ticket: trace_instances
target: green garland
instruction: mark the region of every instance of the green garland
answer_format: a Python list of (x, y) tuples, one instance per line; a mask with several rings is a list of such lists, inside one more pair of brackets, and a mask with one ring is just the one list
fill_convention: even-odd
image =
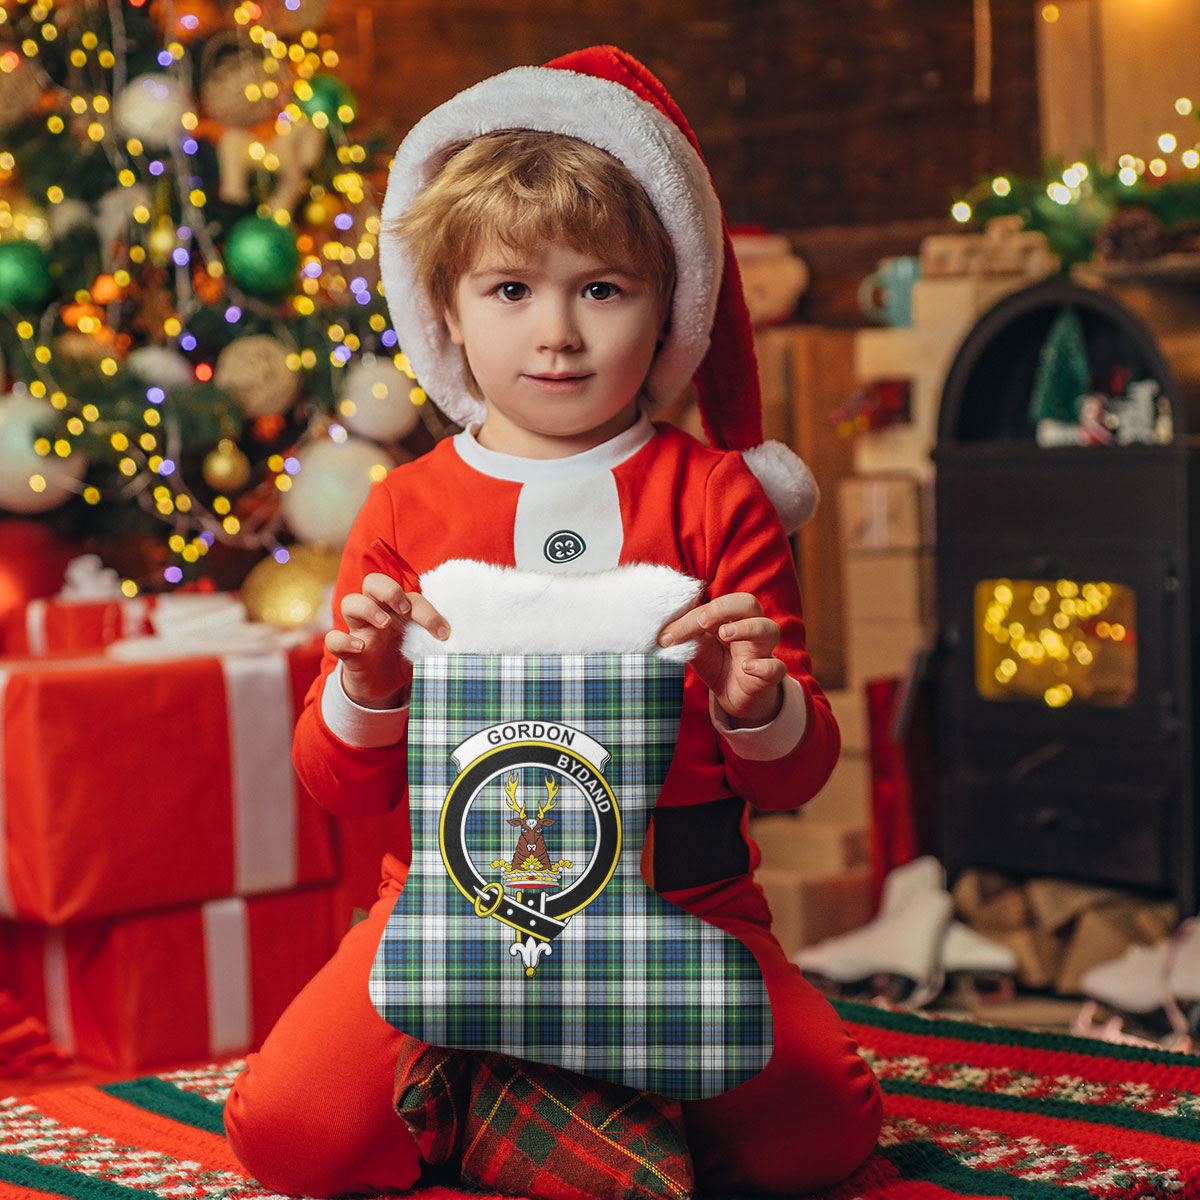
[[(1106, 222), (1120, 209), (1138, 206), (1149, 209), (1168, 230), (1185, 222), (1200, 221), (1200, 180), (1192, 170), (1184, 177), (1156, 179), (1143, 173), (1128, 185), (1119, 178), (1119, 171), (1085, 160), (1086, 176), (1071, 192), (1071, 199), (1065, 205), (1050, 197), (1048, 189), (1056, 183), (1061, 184), (1067, 163), (1048, 162), (1044, 176), (1037, 178), (1006, 175), (984, 179), (953, 198), (970, 206), (972, 223), (981, 227), (996, 216), (1019, 215), (1027, 229), (1044, 233), (1052, 250), (1060, 256), (1064, 270), (1076, 263), (1090, 260), (1094, 254), (1097, 235)], [(998, 177), (1008, 185), (1001, 195), (994, 185)]]

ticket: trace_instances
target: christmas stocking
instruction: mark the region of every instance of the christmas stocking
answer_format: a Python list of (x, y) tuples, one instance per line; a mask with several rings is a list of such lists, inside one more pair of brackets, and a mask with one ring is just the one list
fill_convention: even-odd
[[(765, 984), (752, 954), (733, 937), (667, 902), (644, 883), (639, 868), (649, 818), (675, 749), (686, 665), (654, 654), (590, 650), (579, 653), (454, 653), (430, 655), (416, 660), (408, 732), (413, 864), (376, 956), (369, 989), (377, 1011), (398, 1029), (435, 1046), (494, 1051), (677, 1098), (699, 1098), (723, 1092), (760, 1072), (772, 1052), (772, 1024)], [(556, 578), (547, 590), (558, 608), (562, 592), (590, 577)], [(647, 618), (648, 648), (672, 610)], [(438, 598), (437, 606), (461, 638), (464, 623)], [(487, 606), (492, 627), (507, 607), (493, 599)], [(622, 605), (622, 637), (629, 637), (629, 611)], [(544, 638), (552, 616), (531, 626)]]

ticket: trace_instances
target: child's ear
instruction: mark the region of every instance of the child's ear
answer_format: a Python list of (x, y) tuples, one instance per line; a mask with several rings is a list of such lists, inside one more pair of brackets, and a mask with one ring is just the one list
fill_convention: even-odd
[(455, 315), (450, 309), (443, 310), (442, 316), (450, 336), (452, 343), (460, 346), (464, 345), (464, 340), (459, 324)]

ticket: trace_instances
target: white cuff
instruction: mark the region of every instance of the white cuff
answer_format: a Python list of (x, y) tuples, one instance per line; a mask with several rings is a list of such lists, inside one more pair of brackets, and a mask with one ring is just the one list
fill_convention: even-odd
[(367, 708), (356, 703), (347, 696), (342, 681), (342, 665), (340, 661), (334, 671), (327, 677), (321, 698), (321, 714), (326, 727), (345, 744), (359, 748), (371, 748), (394, 745), (402, 739), (406, 731), (409, 712), (407, 703), (399, 708), (379, 710)]
[(728, 716), (710, 692), (709, 703), (711, 719), (718, 732), (738, 757), (754, 761), (773, 761), (784, 757), (797, 747), (803, 736), (807, 725), (807, 703), (802, 685), (789, 675), (783, 682), (783, 701), (780, 711), (773, 720), (764, 725), (751, 727), (732, 727)]

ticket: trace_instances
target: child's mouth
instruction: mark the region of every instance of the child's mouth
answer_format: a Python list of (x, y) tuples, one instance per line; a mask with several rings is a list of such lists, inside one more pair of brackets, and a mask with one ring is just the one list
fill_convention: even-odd
[(566, 393), (577, 389), (590, 379), (590, 374), (561, 374), (527, 375), (526, 378), (539, 390), (551, 393)]

